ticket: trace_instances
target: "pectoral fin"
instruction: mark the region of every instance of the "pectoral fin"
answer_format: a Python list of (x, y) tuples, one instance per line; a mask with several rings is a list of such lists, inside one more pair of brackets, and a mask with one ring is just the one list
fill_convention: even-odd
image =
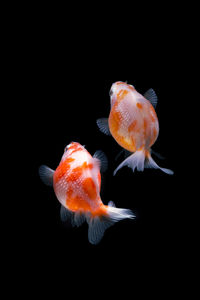
[(99, 166), (101, 170), (101, 172), (105, 172), (107, 170), (108, 164), (108, 160), (104, 152), (100, 150), (97, 150), (93, 156), (93, 159), (95, 159)]
[(158, 98), (154, 90), (153, 89), (149, 89), (144, 95), (145, 98), (150, 101), (154, 108), (156, 108), (158, 100)]
[(109, 128), (108, 119), (109, 118), (99, 118), (101, 119), (97, 119), (96, 124), (97, 122), (97, 125), (101, 132), (107, 135), (111, 135)]
[(53, 184), (53, 178), (54, 170), (53, 170), (48, 167), (44, 165), (41, 165), (39, 168), (39, 175), (43, 183), (49, 186), (52, 186)]

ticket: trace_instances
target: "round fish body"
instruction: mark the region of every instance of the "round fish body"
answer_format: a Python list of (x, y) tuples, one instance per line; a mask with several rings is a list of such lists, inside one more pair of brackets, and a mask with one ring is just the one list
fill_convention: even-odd
[(110, 92), (111, 109), (110, 111), (109, 118), (102, 118), (97, 120), (97, 124), (100, 130), (107, 135), (111, 134), (119, 145), (126, 150), (133, 153), (118, 166), (114, 172), (114, 176), (123, 166), (127, 166), (134, 170), (143, 171), (145, 167), (148, 168), (154, 168), (159, 169), (168, 174), (174, 174), (171, 170), (158, 166), (151, 156), (151, 148), (157, 139), (159, 134), (159, 125), (157, 115), (154, 108), (157, 103), (157, 96), (153, 89), (148, 90), (145, 94), (145, 97), (138, 93), (134, 87), (124, 82), (117, 82), (112, 85)]
[(113, 85), (111, 89), (111, 109), (108, 122), (109, 122), (109, 128), (112, 135), (119, 145), (131, 152), (134, 152), (138, 150), (143, 148), (148, 149), (154, 144), (158, 136), (159, 132), (159, 128), (158, 119), (154, 108), (151, 103), (135, 90), (134, 87), (129, 85), (125, 83), (118, 82)]
[(105, 155), (102, 151), (96, 151), (93, 157), (90, 154), (83, 146), (76, 142), (72, 142), (66, 147), (60, 163), (55, 171), (44, 165), (39, 168), (39, 174), (42, 181), (48, 185), (53, 185), (54, 190), (57, 198), (61, 204), (61, 209), (60, 213), (62, 222), (70, 221), (73, 226), (80, 226), (85, 221), (87, 222), (89, 227), (88, 232), (88, 238), (90, 243), (95, 244), (99, 243), (103, 236), (106, 229), (116, 222), (128, 218), (132, 219), (134, 216), (132, 212), (128, 209), (115, 208), (114, 202), (110, 201), (107, 206), (102, 203), (100, 195), (101, 181), (100, 169), (105, 170), (107, 163), (107, 159)]
[(59, 165), (55, 171), (53, 178), (53, 184), (56, 195), (61, 204), (71, 211), (73, 212), (90, 213), (94, 216), (99, 214), (105, 211), (103, 204), (100, 198), (100, 191), (101, 177), (98, 166), (95, 161), (92, 157), (87, 151), (84, 147), (77, 143), (73, 143), (68, 146), (65, 152)]

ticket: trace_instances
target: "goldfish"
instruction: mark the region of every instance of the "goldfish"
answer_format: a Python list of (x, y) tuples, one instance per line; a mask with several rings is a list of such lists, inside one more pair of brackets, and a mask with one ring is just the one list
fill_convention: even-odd
[(152, 150), (151, 148), (157, 140), (159, 133), (159, 124), (157, 115), (155, 110), (158, 100), (156, 93), (153, 89), (148, 90), (144, 95), (144, 96), (137, 92), (134, 86), (124, 82), (118, 81), (112, 85), (110, 92), (110, 102), (111, 106), (109, 118), (102, 118), (97, 120), (97, 124), (101, 132), (108, 135), (111, 135), (124, 150), (131, 152), (131, 155), (127, 158), (118, 166), (114, 172), (114, 176), (118, 170), (125, 166), (131, 167), (134, 173), (135, 168), (139, 171), (144, 171), (144, 168), (152, 168), (159, 169), (168, 174), (172, 175), (174, 171), (158, 166), (151, 156)]
[(108, 205), (104, 205), (100, 197), (101, 181), (101, 175), (100, 170), (105, 171), (107, 167), (107, 158), (103, 152), (98, 149), (92, 157), (85, 147), (76, 142), (72, 142), (67, 146), (65, 148), (64, 153), (58, 166), (55, 171), (44, 165), (40, 166), (39, 171), (39, 175), (43, 183), (53, 187), (56, 196), (61, 205), (60, 214), (62, 222), (69, 221), (74, 226), (78, 227), (86, 221), (88, 224), (88, 239), (91, 244), (98, 244), (102, 238), (106, 229), (108, 228), (116, 222), (127, 218), (132, 219), (135, 217), (131, 210), (127, 209), (116, 208), (114, 202), (110, 201)]

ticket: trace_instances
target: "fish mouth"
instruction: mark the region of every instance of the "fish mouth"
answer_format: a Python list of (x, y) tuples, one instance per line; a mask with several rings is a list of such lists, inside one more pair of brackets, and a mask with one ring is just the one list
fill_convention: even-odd
[(73, 142), (71, 142), (64, 148), (64, 152), (68, 150), (72, 145), (72, 144), (76, 143), (72, 141)]
[(85, 145), (83, 146), (79, 143), (77, 142), (71, 141), (73, 142), (71, 142), (66, 146), (64, 150), (65, 152), (70, 149), (70, 148), (75, 146), (81, 148), (79, 147), (85, 147)]

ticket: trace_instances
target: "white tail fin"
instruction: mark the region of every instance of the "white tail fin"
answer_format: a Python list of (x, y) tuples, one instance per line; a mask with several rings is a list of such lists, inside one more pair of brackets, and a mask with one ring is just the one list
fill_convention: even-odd
[(127, 218), (131, 219), (135, 218), (135, 217), (131, 210), (127, 209), (123, 209), (117, 208), (115, 207), (113, 202), (110, 202), (107, 207), (107, 212), (108, 214), (104, 216), (94, 217), (88, 217), (87, 220), (89, 226), (88, 233), (88, 238), (90, 243), (93, 244), (98, 244), (102, 238), (106, 229), (113, 225), (114, 223)]
[(152, 168), (159, 169), (165, 173), (171, 175), (175, 174), (174, 173), (172, 170), (164, 168), (159, 167), (156, 163), (152, 158), (150, 155), (149, 156), (146, 161), (145, 164), (145, 168)]
[(141, 151), (137, 151), (133, 154), (131, 155), (120, 164), (115, 170), (113, 175), (116, 175), (117, 171), (123, 167), (127, 165), (129, 167), (133, 170), (133, 173), (136, 167), (138, 171), (143, 171), (144, 169), (145, 153), (142, 149)]
[(115, 175), (119, 169), (120, 169), (125, 166), (126, 166), (130, 167), (133, 171), (133, 173), (136, 167), (138, 171), (143, 171), (145, 167), (146, 168), (154, 168), (159, 169), (164, 172), (171, 175), (174, 173), (172, 170), (167, 169), (159, 167), (152, 158), (149, 152), (148, 151), (148, 156), (145, 157), (145, 151), (143, 150), (138, 150), (140, 151), (136, 151), (135, 153), (131, 155), (120, 164), (114, 172), (113, 175)]

